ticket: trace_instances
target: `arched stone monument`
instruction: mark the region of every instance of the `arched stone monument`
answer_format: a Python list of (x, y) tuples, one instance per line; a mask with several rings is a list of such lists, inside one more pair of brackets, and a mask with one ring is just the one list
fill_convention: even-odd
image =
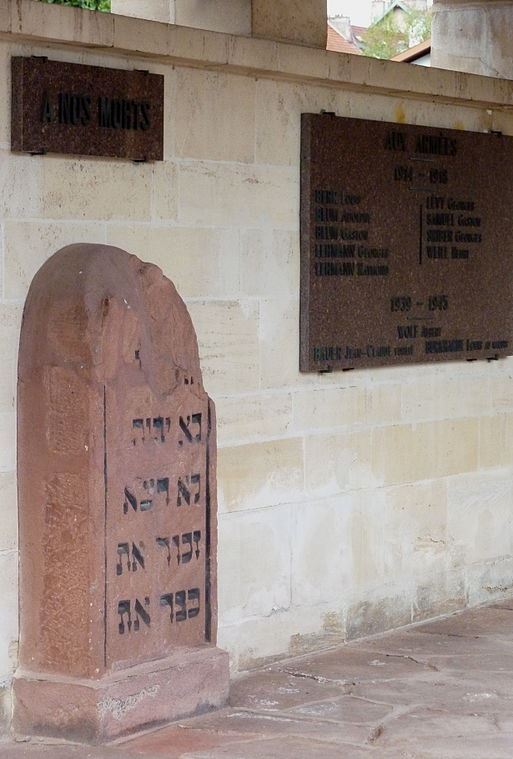
[(26, 302), (20, 344), (18, 392), (18, 465), (20, 545), (20, 667), (15, 678), (15, 729), (23, 733), (60, 736), (99, 741), (224, 704), (228, 688), (228, 655), (216, 648), (216, 450), (214, 405), (203, 389), (196, 337), (187, 309), (172, 284), (157, 267), (110, 246), (78, 244), (57, 252), (35, 276)]

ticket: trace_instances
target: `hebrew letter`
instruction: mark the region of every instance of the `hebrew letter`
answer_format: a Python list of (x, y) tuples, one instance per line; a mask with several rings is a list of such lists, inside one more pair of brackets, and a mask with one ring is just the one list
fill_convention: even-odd
[[(200, 474), (194, 474), (191, 478), (191, 484), (198, 487), (194, 495), (194, 503), (196, 504), (200, 501), (201, 489), (201, 478)], [(192, 486), (191, 489), (192, 492)]]
[[(187, 417), (184, 419), (181, 415), (179, 419), (179, 424), (181, 429), (184, 434), (186, 440), (190, 443), (195, 443), (201, 441), (202, 427), (201, 429), (202, 419), (201, 412)], [(179, 440), (179, 445), (183, 447), (184, 439)], [(194, 427), (198, 428), (194, 435)]]
[(194, 531), (193, 536), (193, 540), (196, 547), (195, 550), (195, 554), (197, 559), (199, 559), (200, 553), (199, 542), (200, 544), (201, 538), (201, 531)]
[(135, 496), (130, 492), (128, 488), (125, 487), (124, 494), (125, 498), (123, 506), (123, 511), (127, 515), (129, 506), (130, 505), (134, 511), (137, 511), (137, 500)]
[(160, 597), (160, 606), (169, 606), (170, 610), (170, 620), (172, 624), (174, 622), (173, 601), (173, 593), (168, 593), (170, 594), (165, 594)]
[(154, 435), (153, 437), (155, 441), (160, 442), (165, 442), (164, 426), (164, 417), (158, 417), (153, 419), (153, 423)]
[(118, 603), (118, 613), (120, 617), (119, 628), (119, 634), (125, 634), (125, 625), (124, 616), (127, 615), (127, 622), (126, 626), (129, 633), (131, 630), (132, 624), (130, 606), (130, 600), (123, 600)]
[(181, 559), (183, 564), (189, 563), (191, 561), (193, 553), (192, 544), (192, 533), (189, 532), (182, 535), (182, 544), (185, 546), (189, 546), (188, 550), (182, 553)]
[(184, 500), (190, 506), (191, 495), (189, 487), (189, 477), (183, 478), (185, 479), (179, 478), (178, 482), (178, 486), (177, 507), (181, 506)]
[(197, 588), (188, 590), (188, 601), (195, 601), (197, 605), (195, 607), (188, 609), (188, 618), (190, 619), (195, 617), (199, 615), (200, 609), (200, 590)]
[[(151, 622), (150, 616), (147, 612), (142, 605), (139, 600), (136, 600), (135, 605), (135, 613), (137, 616), (133, 623), (134, 631), (138, 631), (140, 628), (140, 620), (142, 619), (145, 625), (149, 627)], [(150, 601), (149, 597), (145, 597), (145, 605), (149, 607)]]
[[(147, 493), (149, 495), (153, 496), (155, 493), (155, 482), (154, 478), (149, 480), (145, 480), (143, 484), (144, 489)], [(141, 500), (140, 507), (141, 511), (147, 511), (151, 510), (153, 506), (153, 502), (152, 498), (147, 497), (143, 500)]]
[(156, 541), (159, 546), (167, 549), (167, 560), (168, 566), (170, 566), (171, 560), (171, 555), (169, 538), (156, 538)]
[[(179, 478), (178, 485), (177, 506), (181, 506), (185, 502), (189, 506), (191, 502), (198, 503), (200, 499), (200, 481), (201, 479), (200, 474), (195, 474), (191, 476), (186, 476), (183, 478)], [(194, 489), (196, 492), (192, 493)]]
[(180, 537), (179, 535), (175, 535), (174, 537), (173, 535), (172, 541), (177, 550), (177, 561), (178, 565), (179, 565), (181, 561), (180, 542)]
[(117, 548), (118, 559), (116, 567), (116, 572), (118, 576), (123, 575), (123, 555), (126, 555), (127, 559), (127, 567), (130, 571), (129, 547), (129, 543), (120, 543)]
[(166, 495), (165, 496), (166, 505), (170, 504), (169, 503), (169, 478), (162, 478), (157, 480), (157, 494), (161, 493)]
[(141, 550), (137, 547), (135, 543), (132, 543), (132, 570), (134, 573), (137, 569), (137, 564), (139, 564), (144, 570), (145, 566), (145, 561), (144, 556), (142, 552), (144, 549), (144, 543), (139, 543)]
[(134, 436), (132, 442), (134, 446), (145, 442), (144, 429), (144, 419), (134, 419), (132, 423), (132, 428), (134, 432), (135, 430)]
[(176, 622), (184, 621), (187, 619), (186, 600), (186, 591), (180, 591), (175, 593), (175, 603), (178, 608), (175, 615)]

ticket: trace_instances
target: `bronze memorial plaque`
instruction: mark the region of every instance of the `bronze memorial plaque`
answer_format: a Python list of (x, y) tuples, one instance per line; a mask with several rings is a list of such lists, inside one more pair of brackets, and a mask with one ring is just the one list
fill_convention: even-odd
[(164, 77), (144, 71), (114, 69), (56, 61), (35, 57), (13, 57), (12, 62), (12, 98), (11, 145), (13, 150), (38, 154), (50, 153), (115, 157), (141, 161), (163, 159), (163, 131)]
[(337, 117), (330, 114), (303, 114), (301, 153), (301, 329), (300, 371), (325, 371), (399, 363), (498, 358), (513, 353), (513, 138), (499, 134), (477, 133)]

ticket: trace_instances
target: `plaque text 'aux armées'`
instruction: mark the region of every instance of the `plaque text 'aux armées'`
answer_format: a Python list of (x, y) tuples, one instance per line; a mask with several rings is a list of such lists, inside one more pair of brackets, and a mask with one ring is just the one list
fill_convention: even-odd
[(12, 62), (12, 111), (11, 142), (13, 150), (38, 154), (47, 153), (106, 156), (130, 159), (136, 161), (163, 160), (163, 76), (143, 71), (114, 69), (55, 61), (34, 57), (13, 57)]
[(324, 371), (390, 364), (462, 359), (498, 358), (513, 353), (513, 250), (511, 211), (513, 200), (513, 138), (500, 135), (464, 132), (303, 113), (301, 168), (301, 345), (300, 366), (302, 371)]

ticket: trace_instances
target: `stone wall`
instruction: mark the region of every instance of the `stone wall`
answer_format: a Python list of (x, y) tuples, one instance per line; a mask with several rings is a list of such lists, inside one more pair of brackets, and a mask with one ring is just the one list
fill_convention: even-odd
[[(325, 375), (298, 374), (299, 210), (299, 126), (301, 112), (327, 110), (342, 115), (481, 131), (492, 128), (513, 135), (513, 116), (503, 106), (510, 97), (510, 83), (268, 42), (34, 3), (29, 0), (0, 0), (0, 221), (1, 270), (0, 331), (3, 355), (0, 365), (0, 572), (4, 584), (0, 602), (0, 683), (7, 687), (17, 660), (15, 405), (16, 354), (23, 305), (33, 273), (54, 251), (71, 242), (113, 243), (159, 265), (185, 298), (198, 334), (205, 385), (217, 406), (219, 429), (219, 644), (229, 650), (234, 671), (250, 666), (257, 660), (347, 636), (353, 638), (494, 599), (511, 589), (513, 576), (511, 512), (513, 493), (513, 360), (388, 368)], [(166, 75), (165, 162), (137, 165), (116, 160), (15, 155), (10, 152), (10, 56), (35, 55), (106, 66), (147, 69)]]
[(284, 40), (315, 47), (326, 48), (327, 34), (327, 4), (326, 0), (244, 0), (163, 0), (112, 0), (111, 5), (113, 13), (213, 31), (278, 40)]
[(130, 16), (180, 25), (234, 34), (251, 35), (251, 0), (216, 0), (215, 4), (207, 0), (111, 0), (112, 12), (121, 15)]
[(510, 79), (513, 79), (513, 59), (511, 47), (511, 30), (513, 22), (513, 3), (509, 0), (490, 0), (469, 2), (468, 0), (436, 0), (434, 6), (432, 49), (432, 65), (442, 68)]

